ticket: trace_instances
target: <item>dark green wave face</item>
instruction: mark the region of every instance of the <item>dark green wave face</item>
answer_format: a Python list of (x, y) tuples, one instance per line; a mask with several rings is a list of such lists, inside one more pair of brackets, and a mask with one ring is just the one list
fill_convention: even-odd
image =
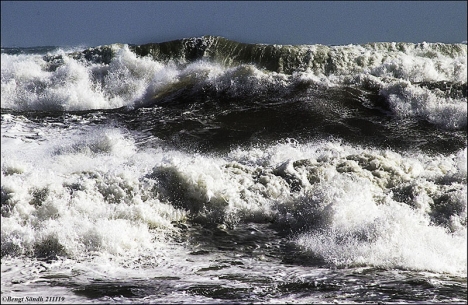
[[(142, 45), (130, 45), (129, 48), (139, 56), (149, 56), (158, 61), (192, 62), (197, 60), (206, 59), (228, 66), (233, 66), (241, 64), (252, 64), (262, 69), (275, 72), (290, 74), (294, 72), (310, 70), (328, 75), (336, 73), (342, 73), (345, 68), (347, 73), (360, 71), (375, 59), (365, 57), (363, 52), (399, 52), (403, 53), (416, 52), (422, 57), (435, 58), (440, 54), (453, 58), (466, 54), (466, 44), (420, 43), (391, 43), (385, 42), (364, 44), (359, 46), (362, 50), (352, 53), (356, 46), (296, 45), (282, 45), (250, 44), (233, 41), (222, 37), (214, 36), (203, 36), (198, 38), (190, 38), (158, 43), (150, 43)], [(111, 45), (84, 50), (80, 53), (75, 53), (76, 58), (84, 56), (87, 60), (99, 58), (104, 62), (108, 63), (114, 52)], [(346, 61), (351, 56), (352, 63)]]
[[(303, 71), (307, 69), (320, 70), (326, 75), (340, 72), (340, 61), (348, 54), (348, 48), (344, 47), (339, 49), (323, 45), (315, 45), (313, 50), (306, 46), (253, 44), (240, 43), (220, 37), (210, 36), (204, 36), (200, 38), (193, 38), (161, 43), (154, 43), (130, 47), (134, 52), (141, 56), (151, 55), (155, 60), (182, 60), (191, 61), (203, 59), (210, 59), (229, 66), (241, 64), (253, 64), (263, 69), (280, 73), (290, 74), (297, 71)], [(428, 47), (423, 44), (399, 43), (374, 43), (361, 46), (370, 51), (396, 51), (405, 52), (414, 49), (424, 49), (424, 57), (435, 57), (439, 53), (453, 57), (466, 54), (466, 44), (450, 45), (439, 43), (432, 44)], [(366, 63), (358, 56), (355, 63), (357, 69)]]

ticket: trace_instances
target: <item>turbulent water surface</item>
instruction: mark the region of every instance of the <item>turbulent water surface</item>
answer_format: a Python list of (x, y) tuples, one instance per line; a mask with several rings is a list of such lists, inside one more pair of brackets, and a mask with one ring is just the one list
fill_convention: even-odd
[(118, 44), (88, 48), (1, 48), (1, 262), (2, 303), (15, 303), (21, 298), (57, 297), (61, 303), (360, 303), (368, 302), (403, 303), (467, 303), (467, 45), (434, 43), (374, 43), (347, 46), (242, 44), (219, 37), (206, 36), (137, 46)]

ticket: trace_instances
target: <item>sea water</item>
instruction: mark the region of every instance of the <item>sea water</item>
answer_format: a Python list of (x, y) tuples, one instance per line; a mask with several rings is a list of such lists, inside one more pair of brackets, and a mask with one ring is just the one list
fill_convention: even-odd
[(137, 46), (120, 44), (90, 48), (1, 48), (1, 257), (2, 303), (34, 302), (79, 303), (341, 303), (386, 302), (411, 303), (466, 303), (467, 241), (467, 88), (467, 44), (417, 43), (375, 43), (341, 46), (305, 45), (301, 46), (245, 44), (219, 37), (207, 36)]

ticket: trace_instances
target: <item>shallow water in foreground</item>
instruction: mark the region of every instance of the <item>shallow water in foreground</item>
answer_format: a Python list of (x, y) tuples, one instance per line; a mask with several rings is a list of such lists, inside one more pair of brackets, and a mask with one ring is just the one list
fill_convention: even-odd
[[(43, 297), (48, 296), (65, 297), (65, 303), (224, 303), (240, 304), (263, 303), (384, 303), (432, 304), (446, 302), (451, 304), (466, 303), (466, 277), (426, 272), (366, 267), (338, 268), (320, 267), (321, 262), (312, 262), (266, 225), (251, 225), (233, 230), (189, 228), (186, 231), (196, 231), (194, 235), (187, 233), (194, 246), (188, 247), (181, 253), (179, 243), (164, 249), (166, 257), (143, 263), (139, 261), (114, 262), (108, 261), (104, 264), (96, 258), (95, 266), (71, 260), (44, 262), (16, 259), (2, 265), (2, 276), (3, 288), (12, 291), (11, 296)], [(20, 268), (22, 273), (21, 280), (17, 276)]]

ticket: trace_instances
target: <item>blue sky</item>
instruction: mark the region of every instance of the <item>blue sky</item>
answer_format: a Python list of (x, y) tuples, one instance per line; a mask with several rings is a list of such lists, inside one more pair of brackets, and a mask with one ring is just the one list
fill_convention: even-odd
[(161, 1), (30, 1), (1, 1), (1, 47), (26, 46), (94, 46), (113, 43), (143, 44), (206, 35), (219, 35), (233, 40), (250, 43), (285, 44), (320, 44), (337, 45), (384, 41), (427, 42), (442, 42), (451, 43), (467, 41), (467, 1), (391, 1), (387, 2), (373, 1), (297, 1)]

